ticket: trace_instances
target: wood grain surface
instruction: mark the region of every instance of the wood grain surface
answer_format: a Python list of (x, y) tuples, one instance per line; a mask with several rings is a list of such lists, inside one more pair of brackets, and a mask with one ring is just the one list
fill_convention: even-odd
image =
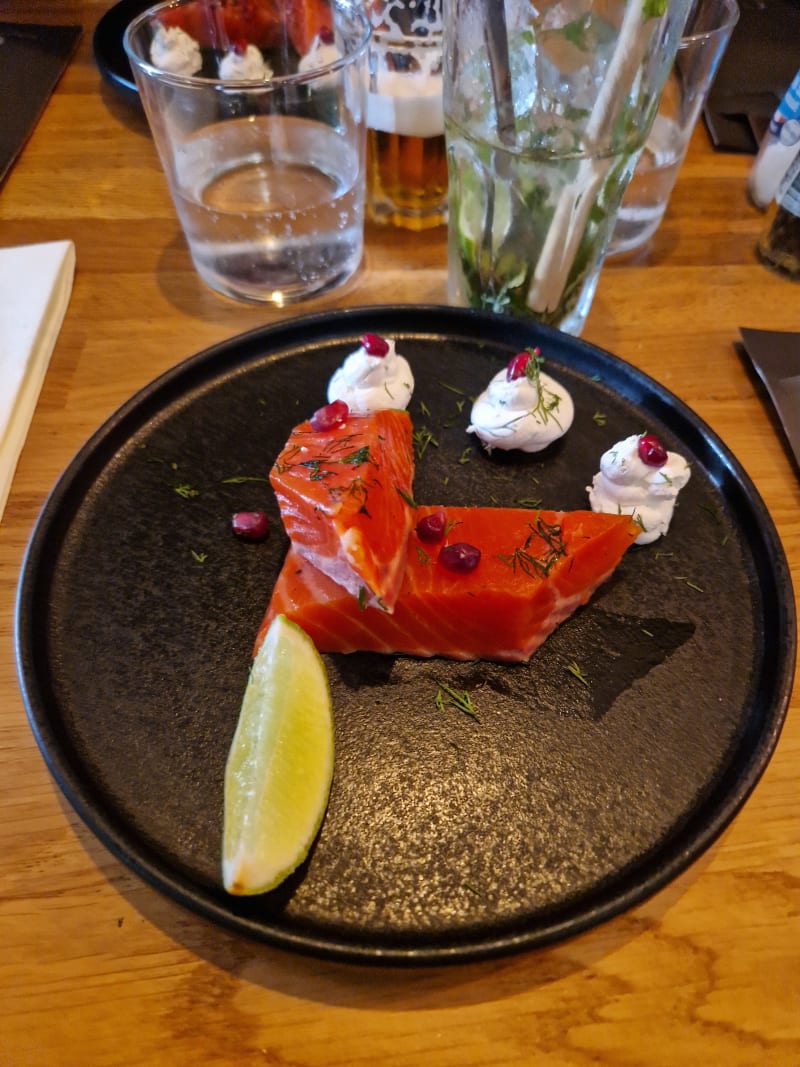
[[(394, 1067), (401, 1064), (474, 1065), (797, 1067), (800, 1061), (800, 713), (795, 696), (776, 753), (752, 796), (725, 834), (700, 861), (654, 898), (609, 923), (555, 947), (489, 963), (416, 970), (351, 967), (278, 952), (212, 926), (156, 893), (110, 855), (73, 813), (49, 775), (26, 720), (16, 680), (13, 646), (14, 597), (24, 547), (47, 492), (84, 440), (131, 394), (178, 361), (224, 338), (295, 313), (365, 304), (446, 302), (445, 230), (420, 236), (368, 226), (363, 268), (343, 290), (285, 313), (226, 301), (205, 288), (192, 270), (143, 116), (102, 81), (92, 58), (91, 35), (104, 3), (9, 1), (3, 19), (83, 24), (81, 45), (0, 193), (0, 245), (70, 238), (78, 251), (73, 295), (23, 452), (0, 533), (0, 1066), (14, 1067), (127, 1067), (131, 1065), (275, 1065), (281, 1067)], [(779, 530), (796, 583), (800, 569), (800, 486), (761, 391), (734, 348), (738, 326), (800, 330), (800, 287), (770, 273), (755, 260), (753, 248), (762, 220), (744, 196), (750, 157), (714, 154), (699, 127), (663, 224), (648, 249), (606, 263), (583, 337), (645, 370), (687, 402), (723, 439), (749, 472)]]

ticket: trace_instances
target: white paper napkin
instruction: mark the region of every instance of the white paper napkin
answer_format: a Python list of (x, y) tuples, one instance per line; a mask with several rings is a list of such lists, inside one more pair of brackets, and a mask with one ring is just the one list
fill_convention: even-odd
[(33, 245), (0, 248), (0, 520), (3, 514), (13, 476), (70, 297), (75, 267), (75, 249), (72, 241), (59, 241)]

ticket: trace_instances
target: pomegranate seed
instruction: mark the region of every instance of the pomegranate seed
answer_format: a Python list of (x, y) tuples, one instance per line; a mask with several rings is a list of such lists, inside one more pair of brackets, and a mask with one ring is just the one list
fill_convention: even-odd
[(330, 27), (324, 26), (320, 28), (318, 35), (321, 43), (328, 46), (332, 45), (334, 42), (334, 34)]
[(481, 557), (481, 553), (479, 549), (467, 543), (459, 542), (441, 548), (438, 558), (438, 562), (448, 569), (456, 573), (469, 573), (477, 567)]
[(238, 39), (231, 42), (231, 51), (238, 56), (243, 56), (247, 50), (247, 41), (244, 39)]
[(661, 443), (654, 435), (647, 434), (640, 437), (638, 441), (638, 452), (641, 459), (645, 464), (655, 467), (662, 467), (667, 461), (668, 457), (667, 452)]
[(507, 366), (506, 377), (507, 381), (513, 381), (525, 376), (526, 370), (530, 357), (529, 352), (521, 352), (511, 358)]
[(258, 540), (266, 536), (269, 526), (267, 514), (260, 511), (242, 511), (234, 514), (232, 518), (232, 529), (236, 535), (248, 540)]
[(378, 335), (371, 333), (367, 333), (361, 337), (361, 344), (364, 349), (370, 356), (383, 357), (389, 352), (389, 346), (386, 340)]
[(313, 429), (319, 431), (331, 430), (347, 421), (349, 413), (349, 408), (346, 402), (341, 400), (334, 401), (318, 409), (310, 418), (310, 424)]
[(416, 532), (420, 540), (426, 543), (435, 543), (441, 541), (444, 536), (446, 524), (446, 513), (442, 509), (419, 520), (416, 526)]

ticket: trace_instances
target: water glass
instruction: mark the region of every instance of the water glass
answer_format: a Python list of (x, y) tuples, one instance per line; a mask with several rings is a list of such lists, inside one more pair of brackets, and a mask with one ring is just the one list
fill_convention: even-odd
[(200, 277), (215, 291), (237, 299), (283, 305), (324, 292), (350, 278), (362, 259), (364, 226), (367, 50), (370, 31), (360, 0), (333, 0), (317, 8), (318, 24), (289, 18), (292, 6), (222, 5), (204, 0), (181, 0), (150, 8), (130, 24), (123, 42), (190, 253)]
[(695, 126), (739, 15), (736, 0), (697, 0), (682, 35), (673, 67), (663, 91), (656, 117), (619, 210), (608, 254), (629, 251), (642, 245), (655, 233), (662, 220)]
[(530, 317), (577, 335), (583, 328), (621, 199), (654, 117), (660, 94), (675, 55), (691, 0), (632, 0), (614, 5), (601, 0), (576, 0), (572, 3), (534, 6), (523, 0), (448, 0), (444, 74), (444, 107), (449, 176), (448, 276), (450, 302)]
[(440, 225), (447, 219), (447, 175), (442, 98), (442, 0), (370, 0), (366, 8), (373, 28), (369, 54), (369, 89), (367, 111), (368, 141), (368, 209), (371, 219), (413, 230), (423, 230)]

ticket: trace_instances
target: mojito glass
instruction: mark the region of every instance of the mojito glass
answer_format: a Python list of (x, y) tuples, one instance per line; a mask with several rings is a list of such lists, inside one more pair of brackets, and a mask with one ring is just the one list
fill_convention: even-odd
[(509, 0), (496, 6), (492, 0), (450, 0), (452, 33), (445, 49), (444, 107), (449, 179), (449, 298), (452, 303), (531, 317), (576, 335), (583, 329), (619, 206), (654, 117), (688, 12), (689, 0), (576, 0), (541, 6)]

